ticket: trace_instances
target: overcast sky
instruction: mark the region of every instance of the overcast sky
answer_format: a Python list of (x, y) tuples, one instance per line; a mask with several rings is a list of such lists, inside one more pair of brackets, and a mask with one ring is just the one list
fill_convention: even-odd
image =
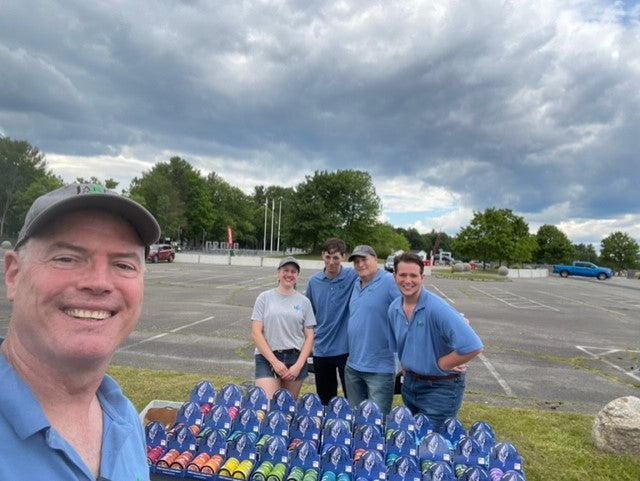
[(477, 1), (278, 1), (114, 0), (96, 1), (0, 0), (0, 134), (32, 143), (45, 153), (49, 167), (67, 182), (79, 176), (117, 179), (122, 189), (154, 165), (178, 154), (206, 175), (212, 171), (249, 194), (255, 185), (294, 186), (316, 170), (361, 169), (371, 173), (387, 221), (396, 226), (443, 230), (454, 236), (478, 212), (490, 207), (509, 208), (525, 219), (534, 233), (541, 224), (556, 224), (573, 242), (598, 243), (611, 232), (624, 231), (640, 241), (639, 143), (640, 131), (640, 8), (637, 2), (604, 0)]

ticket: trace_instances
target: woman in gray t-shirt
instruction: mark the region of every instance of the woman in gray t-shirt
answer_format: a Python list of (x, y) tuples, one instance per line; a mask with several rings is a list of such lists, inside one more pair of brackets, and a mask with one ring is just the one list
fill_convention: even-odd
[(296, 400), (302, 384), (307, 375), (307, 360), (312, 350), (316, 322), (312, 307), (307, 297), (295, 291), (300, 269), (299, 263), (292, 257), (284, 257), (277, 268), (278, 286), (262, 293), (257, 297), (252, 314), (252, 336), (256, 345), (255, 356), (256, 367), (255, 374), (255, 385), (263, 388), (270, 400), (278, 389), (287, 388)]

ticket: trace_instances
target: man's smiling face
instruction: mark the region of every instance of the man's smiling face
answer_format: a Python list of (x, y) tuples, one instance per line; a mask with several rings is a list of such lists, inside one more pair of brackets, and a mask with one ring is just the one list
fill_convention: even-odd
[(81, 366), (85, 363), (107, 363), (113, 353), (134, 328), (141, 314), (144, 288), (144, 249), (135, 231), (126, 221), (101, 211), (79, 211), (65, 215), (38, 235), (34, 236), (17, 252), (12, 253), (6, 266), (7, 297), (13, 302), (13, 312), (8, 336), (12, 336), (29, 352), (39, 353), (47, 362)]

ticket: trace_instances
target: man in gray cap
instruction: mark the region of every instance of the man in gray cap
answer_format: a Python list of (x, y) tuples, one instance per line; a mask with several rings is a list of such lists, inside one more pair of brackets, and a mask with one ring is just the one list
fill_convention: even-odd
[(141, 314), (144, 288), (145, 247), (158, 240), (160, 228), (153, 216), (141, 205), (99, 185), (74, 184), (38, 197), (28, 212), (14, 250), (6, 252), (4, 258), (5, 281), (12, 312), (6, 337), (0, 345), (0, 434), (5, 462), (0, 465), (0, 479), (92, 480), (115, 479), (145, 480), (149, 478), (144, 436), (135, 408), (124, 396), (115, 381), (105, 374), (112, 355), (134, 328)]
[(353, 262), (359, 278), (354, 285), (349, 304), (348, 336), (349, 342), (349, 354), (345, 371), (345, 379), (349, 400), (353, 406), (358, 406), (365, 399), (372, 399), (384, 414), (388, 414), (391, 409), (394, 391), (396, 366), (394, 354), (388, 347), (391, 333), (387, 315), (388, 307), (395, 298), (400, 296), (400, 292), (391, 274), (380, 268), (375, 250), (367, 245), (358, 245), (348, 259)]

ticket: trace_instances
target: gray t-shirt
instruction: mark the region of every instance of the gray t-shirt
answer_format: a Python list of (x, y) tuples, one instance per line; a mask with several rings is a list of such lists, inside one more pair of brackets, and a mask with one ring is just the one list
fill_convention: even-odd
[[(264, 336), (272, 351), (292, 349), (301, 349), (305, 341), (304, 328), (309, 328), (316, 325), (316, 321), (310, 301), (307, 297), (296, 291), (290, 295), (282, 295), (274, 288), (262, 293), (257, 297), (251, 317), (252, 321), (262, 321)], [(256, 347), (255, 354), (260, 353)]]

